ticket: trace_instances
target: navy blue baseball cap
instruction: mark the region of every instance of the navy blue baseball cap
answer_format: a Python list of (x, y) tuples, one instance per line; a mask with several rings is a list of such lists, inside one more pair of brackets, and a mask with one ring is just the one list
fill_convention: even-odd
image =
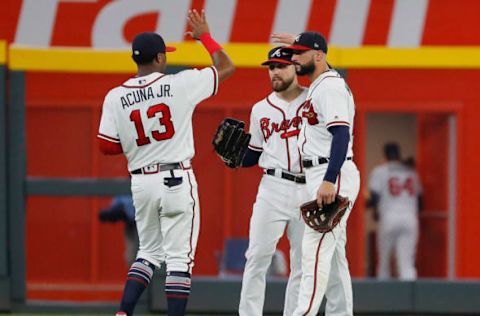
[(389, 142), (384, 145), (384, 154), (387, 159), (400, 159), (400, 148), (397, 142)]
[(170, 47), (166, 46), (164, 41), (162, 37), (158, 34), (153, 32), (145, 32), (137, 35), (134, 39), (132, 43), (132, 57), (136, 63), (143, 63), (152, 61), (158, 53), (174, 52), (177, 49), (174, 47)]
[(317, 32), (308, 31), (299, 34), (296, 37), (293, 44), (286, 47), (286, 49), (293, 51), (297, 51), (318, 50), (327, 53), (328, 49), (327, 43), (325, 38), (322, 34)]
[(285, 50), (285, 48), (281, 46), (273, 48), (269, 51), (268, 56), (268, 60), (262, 63), (261, 65), (268, 65), (272, 63), (293, 64), (291, 60), (292, 55), (291, 51), (287, 50)]

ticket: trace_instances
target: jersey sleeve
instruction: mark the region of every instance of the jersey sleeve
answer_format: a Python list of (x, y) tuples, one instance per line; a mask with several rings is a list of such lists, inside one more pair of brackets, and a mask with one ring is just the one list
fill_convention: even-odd
[(348, 98), (346, 93), (338, 89), (331, 88), (327, 88), (319, 93), (317, 100), (327, 128), (334, 126), (349, 126)]
[(248, 147), (252, 150), (261, 152), (262, 150), (263, 152), (263, 145), (264, 141), (263, 134), (260, 127), (260, 122), (256, 117), (254, 109), (252, 109), (250, 117), (250, 124), (249, 131), (251, 135), (251, 137), (250, 142)]
[(119, 135), (114, 116), (112, 104), (109, 102), (109, 98), (107, 94), (102, 107), (102, 114), (100, 123), (99, 130), (97, 137), (105, 140), (110, 142), (119, 144), (120, 140)]
[(421, 181), (419, 176), (417, 172), (414, 172), (415, 186), (417, 190), (417, 194), (420, 195), (424, 194), (423, 193), (423, 189)]
[(185, 92), (188, 99), (193, 105), (197, 104), (211, 96), (215, 95), (218, 90), (218, 75), (217, 71), (215, 67), (212, 66), (201, 69), (193, 69), (185, 70), (179, 73), (180, 78), (183, 83)]
[(382, 175), (379, 169), (374, 169), (371, 173), (369, 179), (369, 190), (378, 194), (380, 194), (382, 191), (383, 183), (382, 179)]

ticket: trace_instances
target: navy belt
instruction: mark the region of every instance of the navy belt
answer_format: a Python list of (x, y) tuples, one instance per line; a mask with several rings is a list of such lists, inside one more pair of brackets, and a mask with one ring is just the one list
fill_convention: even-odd
[[(329, 162), (329, 159), (324, 157), (317, 157), (313, 159), (306, 159), (302, 160), (302, 165), (304, 168), (308, 168), (319, 165), (324, 164)], [(352, 157), (347, 157), (346, 160), (352, 160)]]
[(141, 168), (134, 170), (129, 173), (134, 174), (146, 174), (144, 175), (151, 174), (155, 174), (164, 171), (179, 169), (190, 169), (188, 168), (184, 168), (181, 163), (160, 164), (158, 163), (159, 164), (154, 164)]
[(277, 174), (275, 169), (265, 169), (265, 174), (266, 174), (279, 177), (287, 180), (302, 184), (304, 184), (306, 183), (305, 176), (303, 175), (297, 175), (293, 174), (283, 171), (280, 172), (282, 173)]

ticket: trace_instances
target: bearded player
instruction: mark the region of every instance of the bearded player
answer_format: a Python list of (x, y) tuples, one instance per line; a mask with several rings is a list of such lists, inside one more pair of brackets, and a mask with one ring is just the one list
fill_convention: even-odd
[(247, 260), (243, 277), (239, 311), (240, 316), (262, 316), (266, 283), (266, 275), (278, 242), (286, 230), (290, 245), (290, 264), (291, 270), (285, 295), (284, 316), (291, 316), (296, 307), (301, 276), (301, 241), (303, 234), (304, 224), (298, 211), (300, 204), (306, 199), (305, 182), (300, 153), (297, 147), (297, 142), (301, 126), (300, 111), (308, 91), (298, 84), (291, 56), (279, 46), (269, 51), (268, 58), (262, 65), (267, 66), (273, 91), (264, 99), (255, 104), (251, 112), (250, 125), (251, 139), (242, 166), (249, 167), (258, 164), (264, 170), (250, 222), (249, 245), (246, 255)]
[[(353, 315), (353, 300), (351, 280), (345, 250), (347, 220), (359, 190), (360, 178), (358, 170), (352, 159), (353, 155), (352, 147), (353, 143), (352, 131), (355, 108), (352, 94), (344, 79), (326, 61), (328, 48), (325, 38), (318, 32), (305, 32), (286, 41), (291, 45), (287, 47), (293, 54), (292, 59), (296, 65), (297, 74), (307, 76), (311, 81), (306, 102), (301, 112), (303, 123), (298, 145), (302, 155), (302, 164), (305, 170), (309, 199), (316, 199), (319, 206), (332, 203), (338, 194), (348, 198), (351, 204), (341, 221), (330, 233), (320, 233), (306, 226), (303, 239), (302, 276), (298, 305), (293, 315), (317, 315), (325, 294), (327, 299), (326, 315)], [(281, 33), (273, 36), (278, 41), (286, 42)]]

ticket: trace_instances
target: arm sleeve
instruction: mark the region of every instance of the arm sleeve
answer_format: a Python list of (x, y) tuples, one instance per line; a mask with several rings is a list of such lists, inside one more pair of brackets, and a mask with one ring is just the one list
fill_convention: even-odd
[(421, 195), (419, 195), (417, 199), (417, 204), (419, 212), (421, 212), (422, 211), (424, 207), (424, 203), (423, 196)]
[(422, 184), (420, 180), (420, 176), (419, 178), (418, 173), (415, 172), (415, 182), (417, 183), (415, 183), (417, 191), (417, 193), (420, 197), (423, 193), (423, 189)]
[(424, 207), (423, 190), (422, 184), (420, 180), (420, 178), (417, 172), (415, 172), (415, 182), (417, 197), (417, 202), (418, 210), (421, 211), (422, 211)]
[(114, 155), (121, 154), (123, 153), (123, 149), (120, 143), (116, 143), (109, 141), (106, 140), (102, 138), (98, 138), (98, 147), (101, 153), (105, 154), (106, 155)]
[(327, 170), (323, 179), (332, 183), (335, 183), (339, 172), (346, 158), (346, 156), (350, 139), (350, 132), (348, 126), (333, 126), (328, 129), (333, 136), (331, 144), (330, 157)]
[(97, 137), (100, 139), (116, 144), (120, 144), (120, 140), (118, 131), (114, 116), (113, 109), (112, 105), (109, 100), (109, 95), (107, 95), (104, 101), (102, 108), (102, 114), (100, 123), (99, 130)]
[(248, 148), (253, 151), (262, 152), (263, 150), (264, 137), (260, 126), (261, 122), (256, 119), (256, 117), (254, 109), (252, 109), (250, 117), (250, 123), (249, 132), (251, 136), (250, 142)]
[(217, 71), (215, 67), (211, 66), (199, 70), (195, 69), (184, 70), (177, 74), (180, 78), (183, 83), (184, 90), (188, 99), (194, 106), (211, 96), (215, 95), (218, 90), (218, 75)]
[(369, 190), (372, 192), (379, 194), (382, 192), (382, 185), (383, 187), (382, 180), (382, 175), (381, 175), (379, 170), (378, 169), (374, 169), (371, 173), (369, 179)]
[(319, 103), (322, 107), (322, 111), (321, 111), (324, 115), (325, 122), (327, 129), (334, 126), (350, 126), (349, 120), (348, 101), (348, 95), (346, 91), (342, 91), (338, 89), (331, 88), (320, 94), (320, 98)]
[(262, 152), (253, 150), (249, 148), (248, 147), (244, 158), (242, 162), (242, 167), (251, 167), (257, 165)]

